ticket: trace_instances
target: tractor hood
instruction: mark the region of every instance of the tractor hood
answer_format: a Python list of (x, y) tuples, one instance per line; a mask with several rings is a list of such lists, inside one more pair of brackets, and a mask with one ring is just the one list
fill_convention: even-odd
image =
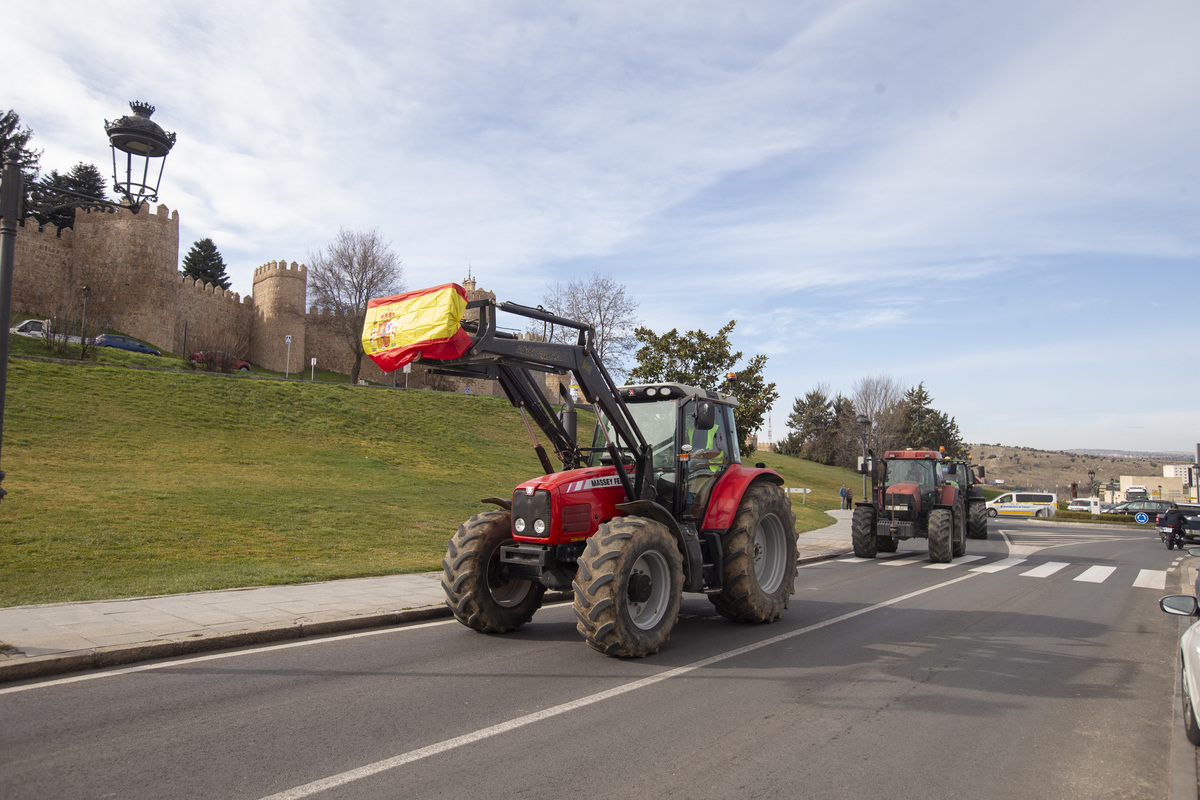
[(884, 513), (902, 512), (906, 511), (915, 514), (921, 511), (921, 493), (919, 485), (915, 482), (899, 482), (886, 487), (884, 502)]

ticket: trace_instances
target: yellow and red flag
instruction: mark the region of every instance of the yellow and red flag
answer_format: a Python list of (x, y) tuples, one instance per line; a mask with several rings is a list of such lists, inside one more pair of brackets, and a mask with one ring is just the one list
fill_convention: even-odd
[(449, 283), (445, 285), (369, 300), (362, 337), (364, 351), (384, 372), (390, 372), (418, 358), (452, 359), (460, 356), (470, 345), (470, 337), (459, 324), (466, 305), (465, 289), (457, 284)]

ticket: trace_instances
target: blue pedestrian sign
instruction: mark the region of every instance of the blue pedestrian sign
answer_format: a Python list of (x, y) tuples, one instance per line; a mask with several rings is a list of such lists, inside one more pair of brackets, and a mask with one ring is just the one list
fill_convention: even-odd
[(1134, 517), (1136, 522), (1140, 524), (1146, 524), (1149, 520), (1149, 516), (1144, 512), (1138, 512)]

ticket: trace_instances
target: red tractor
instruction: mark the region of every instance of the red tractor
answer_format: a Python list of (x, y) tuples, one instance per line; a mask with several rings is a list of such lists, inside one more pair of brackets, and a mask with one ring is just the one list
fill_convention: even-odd
[[(435, 373), (497, 380), (530, 429), (529, 416), (543, 431), (563, 467), (557, 470), (534, 435), (534, 446), (546, 473), (519, 484), (510, 498), (485, 498), (495, 509), (476, 514), (457, 529), (443, 562), (446, 600), (457, 620), (483, 634), (511, 631), (530, 621), (548, 590), (572, 591), (578, 631), (592, 648), (611, 656), (640, 657), (655, 653), (667, 641), (678, 616), (683, 592), (704, 593), (723, 617), (742, 622), (770, 622), (780, 617), (794, 591), (797, 561), (795, 519), (780, 476), (770, 469), (742, 465), (732, 412), (737, 400), (719, 393), (675, 383), (617, 387), (595, 352), (592, 327), (535, 308), (483, 299), (466, 304), (479, 312), (479, 323), (461, 323), (471, 342), (459, 357), (421, 361)], [(588, 446), (577, 443), (574, 400), (560, 384), (561, 411), (554, 410), (534, 373), (570, 374), (598, 421)], [(575, 345), (525, 340), (497, 328), (498, 310), (578, 331)]]
[(874, 558), (878, 552), (896, 553), (899, 541), (918, 537), (927, 538), (930, 561), (948, 564), (953, 558), (964, 555), (967, 535), (967, 493), (960, 490), (956, 480), (967, 479), (958, 463), (945, 460), (941, 452), (929, 450), (901, 450), (885, 452), (880, 475), (872, 458), (865, 461), (864, 471), (869, 471), (872, 479), (870, 502), (857, 504), (852, 519), (852, 539), (855, 555), (860, 558)]

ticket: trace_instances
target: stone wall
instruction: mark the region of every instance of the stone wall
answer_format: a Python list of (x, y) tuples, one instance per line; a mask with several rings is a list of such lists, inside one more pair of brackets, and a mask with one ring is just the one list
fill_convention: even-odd
[[(299, 375), (308, 371), (313, 357), (318, 368), (350, 375), (355, 355), (330, 312), (313, 307), (306, 311), (307, 267), (296, 262), (274, 261), (254, 269), (252, 295), (242, 298), (238, 294), (185, 278), (179, 271), (179, 215), (160, 205), (155, 212), (78, 213), (74, 229), (38, 231), (32, 220), (17, 231), (12, 310), (36, 316), (77, 319), (81, 311), (82, 286), (89, 286), (87, 317), (114, 330), (142, 339), (165, 351), (183, 355), (202, 350), (224, 350), (266, 368)], [(493, 381), (467, 380), (433, 375), (420, 363), (411, 365), (410, 373), (386, 374), (364, 356), (359, 378), (377, 383), (503, 397), (499, 384)], [(495, 299), (495, 293), (479, 289), (471, 276), (463, 281), (468, 300)], [(556, 384), (570, 379), (546, 373), (545, 384), (551, 403), (558, 399)], [(467, 311), (467, 318), (477, 319), (478, 311)]]

